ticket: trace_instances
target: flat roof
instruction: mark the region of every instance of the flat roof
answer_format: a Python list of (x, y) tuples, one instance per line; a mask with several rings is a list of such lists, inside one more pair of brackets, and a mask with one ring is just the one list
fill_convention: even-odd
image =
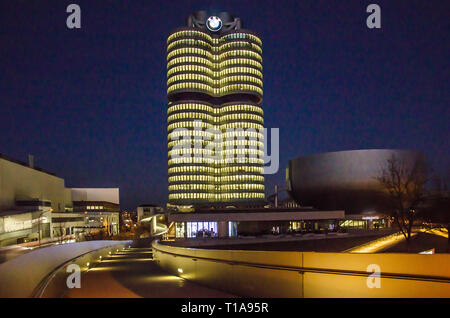
[(1, 153), (0, 154), (0, 159), (3, 159), (10, 162), (26, 167), (31, 169), (34, 170), (62, 179), (62, 178), (53, 173), (38, 167), (34, 166), (35, 167), (30, 167), (28, 163), (12, 158), (7, 156)]
[(291, 221), (314, 220), (341, 219), (345, 219), (345, 213), (343, 210), (327, 211), (304, 211), (285, 209), (267, 209), (267, 211), (229, 211), (225, 212), (219, 211), (198, 212), (176, 213), (169, 214), (169, 222), (185, 222), (208, 221)]

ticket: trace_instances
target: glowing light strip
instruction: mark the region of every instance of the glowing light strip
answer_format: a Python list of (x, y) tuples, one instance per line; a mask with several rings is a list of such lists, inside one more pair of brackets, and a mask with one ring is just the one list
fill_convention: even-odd
[[(373, 241), (367, 243), (345, 251), (349, 253), (375, 253), (397, 244), (405, 240), (404, 236), (400, 231), (391, 235), (377, 239)], [(417, 232), (411, 233), (411, 237), (416, 236)]]

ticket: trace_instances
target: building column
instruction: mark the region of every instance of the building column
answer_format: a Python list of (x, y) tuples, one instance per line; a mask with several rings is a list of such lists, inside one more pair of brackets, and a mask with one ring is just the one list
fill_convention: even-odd
[(221, 238), (225, 238), (229, 236), (228, 229), (228, 221), (222, 221), (218, 222), (218, 237)]

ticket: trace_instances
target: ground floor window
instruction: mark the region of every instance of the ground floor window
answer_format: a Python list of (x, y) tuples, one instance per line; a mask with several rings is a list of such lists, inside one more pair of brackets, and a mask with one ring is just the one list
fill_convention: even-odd
[(334, 220), (322, 220), (320, 221), (293, 221), (289, 222), (289, 227), (288, 231), (300, 232), (301, 231), (314, 231), (323, 230), (334, 231), (336, 227), (336, 221)]
[(175, 227), (176, 233), (176, 238), (184, 238), (185, 236), (185, 223), (183, 222), (176, 222), (176, 229)]
[(363, 220), (347, 220), (343, 221), (340, 221), (339, 227), (340, 226), (341, 228), (354, 229), (367, 229), (368, 227), (367, 221)]
[(229, 231), (228, 236), (231, 237), (236, 237), (237, 235), (237, 222), (228, 222), (228, 233)]
[(189, 238), (202, 237), (218, 237), (217, 222), (187, 222), (187, 237)]

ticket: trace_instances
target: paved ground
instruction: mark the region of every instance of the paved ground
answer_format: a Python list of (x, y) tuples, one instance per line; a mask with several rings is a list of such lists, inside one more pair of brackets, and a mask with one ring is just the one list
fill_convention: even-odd
[(76, 298), (137, 298), (142, 297), (155, 298), (164, 297), (179, 298), (218, 297), (222, 298), (235, 296), (226, 293), (201, 286), (185, 280), (176, 276), (169, 275), (158, 267), (154, 262), (152, 257), (151, 248), (131, 248), (116, 253), (104, 259), (81, 277), (81, 289), (70, 289), (63, 297)]
[(247, 250), (257, 250), (280, 251), (303, 251), (307, 252), (311, 251), (318, 252), (342, 252), (353, 247), (375, 240), (388, 234), (384, 233), (370, 233), (370, 235), (362, 236), (337, 237), (333, 235), (328, 235), (326, 238), (324, 234), (319, 238), (299, 239), (295, 241), (288, 241), (256, 243), (238, 244), (234, 245), (232, 244), (224, 246), (219, 245), (213, 246), (203, 246), (200, 248), (209, 249)]

